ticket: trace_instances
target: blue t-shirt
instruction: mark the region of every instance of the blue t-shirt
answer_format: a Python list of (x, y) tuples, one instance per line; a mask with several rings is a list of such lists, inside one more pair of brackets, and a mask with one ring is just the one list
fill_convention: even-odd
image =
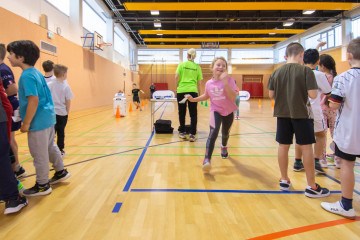
[[(7, 86), (15, 83), (15, 79), (12, 71), (5, 63), (1, 63), (3, 64), (0, 64), (0, 78), (2, 79), (4, 88), (6, 89), (9, 87)], [(16, 93), (15, 95), (9, 96), (8, 97), (12, 105), (14, 104), (12, 103), (17, 101), (17, 98)], [(13, 105), (13, 107), (15, 111), (17, 107), (15, 109)], [(17, 103), (15, 104), (17, 105)]]
[(25, 70), (22, 73), (19, 80), (19, 88), (18, 95), (19, 93), (20, 111), (21, 119), (25, 119), (26, 112), (28, 104), (27, 96), (37, 96), (39, 99), (37, 110), (30, 124), (29, 131), (39, 131), (48, 128), (52, 126), (56, 123), (56, 119), (53, 101), (50, 91), (43, 76), (36, 68), (32, 67)]

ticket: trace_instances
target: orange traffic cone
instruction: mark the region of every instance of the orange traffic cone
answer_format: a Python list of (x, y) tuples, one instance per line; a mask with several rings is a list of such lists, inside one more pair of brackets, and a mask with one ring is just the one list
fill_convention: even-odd
[(259, 104), (257, 105), (261, 106), (261, 99), (259, 99)]
[(144, 101), (142, 101), (141, 104), (142, 107), (144, 107)]
[(271, 106), (273, 109), (274, 105), (274, 100), (272, 100)]
[(147, 99), (145, 99), (145, 103), (147, 106)]
[(134, 111), (132, 109), (132, 104), (130, 102), (129, 112), (130, 112)]
[(117, 106), (117, 108), (115, 118), (121, 118), (119, 110), (119, 106)]

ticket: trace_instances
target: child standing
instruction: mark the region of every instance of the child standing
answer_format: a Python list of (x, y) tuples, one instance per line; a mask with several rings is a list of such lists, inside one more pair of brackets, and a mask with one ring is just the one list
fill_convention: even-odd
[(47, 83), (49, 83), (54, 80), (55, 80), (54, 71), (53, 72), (54, 66), (54, 62), (51, 61), (51, 60), (47, 60), (43, 62), (42, 65), (44, 72), (45, 72), (44, 77)]
[[(337, 74), (336, 69), (336, 65), (335, 61), (331, 56), (327, 54), (324, 54), (320, 56), (319, 69), (319, 71), (324, 72), (331, 87), (333, 83), (333, 79)], [(329, 108), (329, 107), (326, 103), (327, 97), (323, 95), (322, 94), (321, 104), (326, 130), (326, 134), (328, 129), (330, 130), (331, 138), (333, 138), (333, 134), (335, 125), (335, 122), (337, 114), (337, 110), (333, 110)], [(340, 168), (340, 161), (333, 155), (335, 154), (326, 154), (326, 145), (327, 147), (326, 141), (327, 137), (325, 135), (325, 144), (323, 152), (323, 157), (325, 157), (324, 160), (328, 158), (332, 161), (334, 161), (337, 168)]]
[(331, 203), (325, 202), (321, 203), (322, 208), (332, 213), (337, 214), (350, 219), (356, 219), (355, 211), (352, 205), (354, 188), (355, 182), (354, 169), (356, 157), (360, 158), (360, 150), (359, 146), (360, 138), (360, 107), (359, 103), (360, 81), (360, 38), (357, 38), (351, 41), (347, 49), (347, 60), (352, 68), (334, 78), (333, 89), (329, 100), (331, 109), (340, 109), (337, 116), (334, 133), (335, 150), (335, 154), (341, 161), (341, 180), (342, 198), (339, 202)]
[[(13, 67), (20, 67), (23, 71), (19, 80), (19, 92), (20, 114), (23, 121), (21, 132), (27, 132), (29, 149), (31, 154), (34, 159), (34, 163), (36, 174), (36, 183), (32, 188), (24, 190), (23, 195), (28, 196), (46, 195), (52, 192), (50, 184), (54, 184), (64, 180), (71, 176), (64, 167), (60, 151), (54, 141), (55, 135), (54, 133), (55, 115), (54, 107), (50, 91), (43, 76), (34, 66), (40, 55), (40, 49), (31, 41), (25, 40), (23, 41), (15, 41), (6, 46), (9, 53), (8, 58)], [(49, 161), (51, 162), (56, 172), (49, 182)]]
[(65, 154), (64, 147), (65, 129), (68, 119), (68, 115), (70, 111), (71, 100), (74, 96), (68, 84), (64, 83), (67, 78), (67, 67), (63, 65), (57, 64), (54, 67), (54, 73), (56, 77), (54, 81), (48, 83), (48, 86), (51, 92), (55, 110), (56, 115), (55, 134), (57, 134), (57, 146), (58, 146), (62, 156), (66, 155)]
[(315, 143), (314, 129), (314, 125), (309, 98), (316, 99), (318, 88), (314, 74), (310, 68), (300, 65), (303, 61), (304, 49), (300, 43), (290, 43), (286, 49), (286, 57), (287, 63), (274, 71), (271, 75), (268, 83), (269, 97), (275, 99), (274, 112), (274, 117), (277, 117), (277, 123), (276, 140), (279, 144), (278, 155), (278, 159), (281, 176), (279, 183), (280, 189), (284, 191), (288, 191), (291, 185), (288, 175), (288, 152), (293, 140), (294, 133), (296, 138), (296, 143), (300, 145), (304, 158), (304, 164), (306, 175), (308, 185), (305, 190), (306, 197), (316, 198), (328, 196), (330, 192), (328, 189), (320, 187), (315, 181), (315, 166), (313, 158), (313, 153), (312, 144)]
[(137, 88), (137, 86), (134, 82), (132, 91), (133, 97), (133, 101), (136, 106), (136, 109), (139, 109), (139, 107), (141, 112), (142, 110), (140, 106), (140, 103), (139, 92), (143, 93), (144, 95), (144, 91), (141, 90)]
[(234, 119), (234, 112), (237, 108), (235, 103), (237, 86), (236, 88), (235, 80), (227, 75), (227, 61), (222, 57), (215, 58), (210, 66), (213, 72), (213, 78), (207, 81), (204, 94), (198, 97), (194, 98), (190, 95), (185, 95), (190, 102), (197, 102), (206, 100), (210, 98), (211, 107), (210, 108), (210, 131), (206, 145), (206, 150), (202, 168), (205, 173), (211, 170), (211, 158), (216, 140), (221, 126), (222, 124), (222, 135), (221, 158), (228, 158), (227, 144), (229, 137), (230, 129)]

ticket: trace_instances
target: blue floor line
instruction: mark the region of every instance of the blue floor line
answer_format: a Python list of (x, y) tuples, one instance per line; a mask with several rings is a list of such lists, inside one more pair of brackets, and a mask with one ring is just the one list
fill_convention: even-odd
[[(145, 146), (145, 147), (142, 152), (131, 174), (123, 190), (123, 192), (125, 192), (129, 191), (129, 190), (137, 172), (145, 155), (147, 150), (154, 135), (155, 132), (154, 129)], [(165, 111), (168, 104), (166, 104), (162, 113), (159, 119), (161, 119)]]
[(112, 211), (112, 213), (118, 213), (119, 212), (122, 205), (123, 204), (119, 202), (117, 203), (116, 203)]
[[(304, 191), (269, 191), (249, 190), (216, 190), (196, 189), (131, 189), (131, 192), (200, 192), (213, 193), (211, 192), (218, 193), (257, 193), (276, 194), (304, 194)], [(341, 191), (331, 191), (331, 193), (341, 193)]]

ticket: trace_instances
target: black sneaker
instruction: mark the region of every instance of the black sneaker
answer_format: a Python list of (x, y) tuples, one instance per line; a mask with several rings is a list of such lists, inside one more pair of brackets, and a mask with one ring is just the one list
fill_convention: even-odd
[(24, 197), (19, 197), (15, 200), (10, 200), (5, 203), (5, 207), (4, 214), (8, 214), (15, 213), (19, 211), (28, 204), (27, 199)]
[(67, 179), (71, 176), (66, 169), (63, 169), (63, 170), (56, 172), (55, 172), (54, 176), (49, 180), (50, 184), (55, 184), (59, 182), (63, 181)]
[(16, 178), (20, 178), (24, 176), (26, 176), (27, 173), (26, 172), (24, 168), (22, 167), (20, 167), (19, 171), (14, 171)]
[(299, 162), (295, 161), (293, 168), (294, 171), (298, 172), (304, 170), (304, 166), (302, 161)]
[(315, 171), (320, 174), (326, 174), (326, 173), (322, 168), (320, 162), (315, 162)]
[(52, 190), (49, 183), (43, 184), (45, 185), (41, 185), (37, 183), (33, 187), (29, 189), (25, 189), (23, 192), (23, 195), (26, 196), (37, 196), (50, 194)]
[(198, 139), (195, 137), (195, 135), (190, 134), (189, 139), (190, 142), (194, 142)]
[(62, 150), (61, 151), (61, 155), (62, 157), (66, 155), (66, 152)]
[(317, 184), (316, 183), (317, 188), (315, 189), (314, 189), (309, 186), (306, 187), (305, 191), (305, 195), (310, 198), (318, 198), (325, 197), (330, 195), (330, 191), (326, 188), (319, 187), (321, 186)]

